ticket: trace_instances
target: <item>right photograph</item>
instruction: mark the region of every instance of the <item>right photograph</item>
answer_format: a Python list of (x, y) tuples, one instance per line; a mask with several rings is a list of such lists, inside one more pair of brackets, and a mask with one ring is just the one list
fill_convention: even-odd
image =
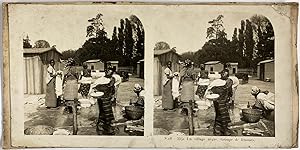
[[(275, 137), (275, 80), (274, 47), (275, 37), (272, 22), (265, 16), (261, 14), (249, 13), (234, 14), (225, 12), (222, 14), (210, 14), (200, 18), (195, 15), (195, 19), (191, 19), (185, 22), (181, 15), (182, 22), (178, 23), (180, 16), (169, 16), (167, 20), (169, 24), (172, 24), (172, 28), (168, 27), (165, 31), (178, 33), (178, 37), (168, 36), (161, 38), (153, 45), (154, 57), (153, 66), (154, 115), (154, 135), (199, 136), (246, 136)], [(182, 31), (182, 29), (187, 23), (191, 28)]]

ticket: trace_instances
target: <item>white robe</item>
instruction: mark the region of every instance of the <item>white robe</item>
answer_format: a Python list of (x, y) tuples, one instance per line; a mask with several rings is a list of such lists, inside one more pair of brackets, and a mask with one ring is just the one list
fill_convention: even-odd
[(55, 85), (55, 92), (57, 97), (61, 96), (63, 93), (63, 79), (62, 75), (58, 75), (56, 76)]
[(174, 77), (172, 80), (172, 93), (173, 99), (178, 98), (180, 96), (179, 87), (179, 77)]

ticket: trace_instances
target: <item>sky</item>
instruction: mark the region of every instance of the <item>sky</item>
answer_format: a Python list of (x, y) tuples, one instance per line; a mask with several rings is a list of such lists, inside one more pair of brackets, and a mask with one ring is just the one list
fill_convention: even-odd
[(147, 7), (148, 11), (144, 7), (116, 6), (108, 6), (68, 5), (57, 7), (59, 6), (47, 5), (34, 5), (31, 7), (17, 7), (13, 12), (18, 16), (18, 23), (20, 24), (18, 30), (22, 33), (22, 37), (28, 35), (31, 40), (32, 46), (36, 40), (45, 40), (49, 42), (51, 46), (56, 45), (57, 49), (61, 51), (72, 49), (76, 50), (82, 46), (86, 39), (86, 28), (89, 24), (88, 19), (95, 17), (99, 13), (103, 13), (104, 27), (110, 38), (114, 27), (115, 26), (119, 26), (120, 19), (123, 19), (133, 14), (139, 17), (145, 28), (146, 40), (147, 36), (151, 36), (151, 42), (145, 44), (153, 49), (156, 42), (163, 41), (167, 42), (172, 47), (176, 47), (177, 52), (181, 53), (189, 51), (196, 51), (202, 48), (203, 45), (206, 41), (206, 30), (209, 26), (208, 21), (209, 21), (215, 18), (221, 13), (224, 17), (223, 19), (225, 30), (230, 40), (231, 38), (235, 27), (240, 27), (240, 21), (249, 18), (256, 13), (245, 11), (239, 11), (239, 13), (230, 10), (235, 9), (229, 7), (219, 8), (203, 7), (194, 8), (174, 6), (157, 7), (153, 8)]

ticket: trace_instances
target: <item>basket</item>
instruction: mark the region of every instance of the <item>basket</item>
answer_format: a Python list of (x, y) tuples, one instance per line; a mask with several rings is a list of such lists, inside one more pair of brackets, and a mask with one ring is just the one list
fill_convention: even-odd
[(30, 127), (24, 130), (24, 134), (27, 135), (52, 135), (55, 130), (53, 127), (45, 125), (38, 125), (36, 126)]
[(262, 112), (263, 114), (262, 110), (256, 109), (242, 109), (243, 120), (249, 123), (254, 123), (258, 122), (261, 118), (262, 116)]
[(72, 100), (77, 99), (78, 95), (78, 85), (76, 80), (70, 80), (66, 81), (66, 84), (64, 90), (64, 94), (63, 96), (65, 100)]
[(139, 106), (125, 106), (125, 110), (126, 116), (127, 118), (133, 120), (137, 120), (141, 119), (144, 114), (144, 108)]

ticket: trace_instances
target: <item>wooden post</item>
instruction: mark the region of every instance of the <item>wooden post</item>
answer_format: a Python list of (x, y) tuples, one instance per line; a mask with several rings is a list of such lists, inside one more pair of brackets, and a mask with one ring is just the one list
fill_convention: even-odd
[(189, 135), (194, 135), (193, 119), (193, 100), (189, 100), (188, 114), (189, 128)]
[(71, 106), (72, 107), (73, 119), (73, 135), (77, 135), (78, 128), (77, 121), (77, 105), (76, 100), (71, 101), (67, 102), (67, 106)]
[(77, 105), (76, 101), (78, 100), (74, 100), (73, 103), (72, 107), (73, 109), (73, 124), (74, 122), (73, 127), (73, 135), (77, 135), (78, 126), (77, 125)]

